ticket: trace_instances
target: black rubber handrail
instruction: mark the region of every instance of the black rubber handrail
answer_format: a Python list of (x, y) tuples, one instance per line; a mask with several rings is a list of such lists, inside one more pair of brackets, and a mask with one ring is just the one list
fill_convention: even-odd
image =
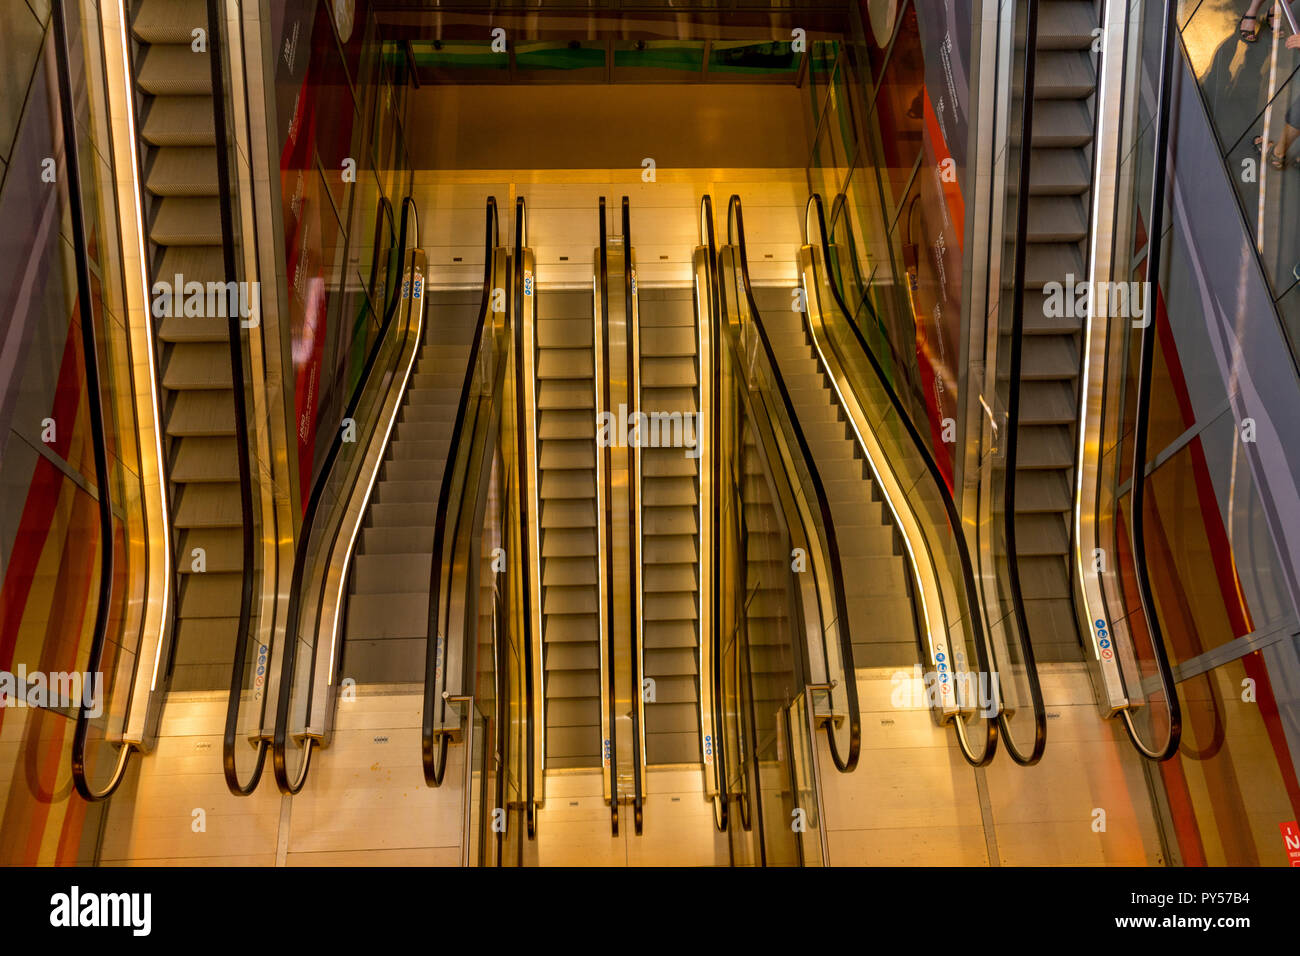
[(1015, 763), (1026, 766), (1038, 763), (1046, 747), (1046, 716), (1023, 596), (1018, 560), (1016, 514), (1016, 481), (1024, 325), (1024, 302), (1027, 256), (1028, 218), (1032, 160), (1032, 146), (1038, 24), (1038, 0), (1026, 0), (1026, 44), (1023, 71), (1020, 165), (1018, 172), (1017, 214), (1013, 266), (1013, 285), (1004, 477), (1003, 519), (1008, 581), (1020, 647), (1030, 691), (1034, 720), (1034, 740), (1029, 752), (1024, 754), (1014, 742), (1004, 708), (999, 714), (999, 723), (1008, 753)]
[[(856, 675), (838, 543), (827, 495), (809, 445), (801, 427), (755, 301), (748, 268), (742, 204), (739, 195), (732, 194), (729, 202), (728, 219), (728, 241), (738, 249), (739, 274), (750, 313), (784, 412), (812, 484), (813, 499), (824, 528), (826, 549), (831, 568), (827, 583), (833, 594), (836, 632), (839, 640), (849, 726), (849, 751), (847, 756), (841, 754), (830, 722), (823, 724), (834, 766), (842, 773), (851, 772), (857, 765), (861, 744), (861, 717), (858, 706)], [(820, 625), (823, 643), (827, 624), (823, 615)], [(731, 236), (733, 217), (736, 234)], [(828, 673), (827, 680), (834, 680), (836, 676)]]
[[(618, 748), (616, 725), (616, 677), (613, 662), (616, 658), (614, 642), (614, 612), (613, 565), (614, 559), (611, 498), (607, 483), (605, 515), (597, 515), (597, 520), (605, 522), (607, 550), (603, 572), (606, 582), (606, 611), (607, 631), (602, 637), (609, 663), (607, 685), (604, 689), (609, 733), (607, 742), (610, 771), (610, 805), (612, 835), (619, 833)], [(610, 402), (608, 287), (608, 262), (606, 200), (602, 195), (599, 202), (598, 290), (603, 327), (602, 336), (604, 379), (604, 408), (609, 412)], [(612, 482), (611, 448), (609, 443), (600, 454), (604, 462), (604, 482)], [(598, 473), (596, 482), (603, 480)]]
[[(376, 311), (373, 307), (380, 263), (379, 249), (384, 225), (391, 225), (393, 214), (391, 203), (385, 195), (381, 194), (378, 201), (378, 208), (372, 248), (374, 250), (368, 284), (367, 288), (369, 292), (372, 305), (370, 312), (372, 320), (379, 326), (380, 313), (386, 310), (386, 305), (381, 305), (380, 310)], [(391, 289), (385, 287), (385, 296), (391, 294)]]
[[(730, 801), (726, 759), (723, 660), (718, 603), (724, 585), (718, 558), (721, 529), (721, 502), (716, 499), (710, 514), (700, 518), (711, 522), (714, 553), (711, 572), (709, 611), (712, 640), (711, 659), (714, 688), (712, 709), (714, 764), (718, 794), (714, 801), (714, 823), (720, 833), (728, 830)], [(704, 315), (697, 315), (697, 322), (708, 323), (711, 379), (701, 387), (711, 388), (711, 418), (709, 434), (716, 447), (721, 435), (721, 382), (719, 338), (721, 331), (721, 309), (718, 264), (711, 196), (703, 195), (700, 207), (700, 245), (706, 246), (709, 294), (703, 302)], [(716, 450), (710, 456), (711, 484), (719, 496), (722, 488), (722, 462)]]
[[(923, 463), (943, 503), (961, 568), (962, 580), (979, 668), (986, 673), (991, 673), (988, 652), (980, 614), (980, 607), (974, 573), (974, 567), (955, 502), (934, 456), (906, 411), (901, 398), (885, 374), (878, 358), (867, 344), (857, 322), (847, 321), (861, 350)], [(983, 757), (970, 753), (962, 734), (956, 733), (964, 759), (974, 767), (986, 766), (996, 753), (998, 723), (989, 720)], [(821, 197), (814, 193), (809, 200), (809, 205), (817, 210), (818, 240), (824, 259), (830, 252)], [(852, 315), (844, 304), (840, 291), (830, 282), (829, 288), (837, 307), (845, 317)], [(811, 335), (808, 312), (803, 313), (807, 331)], [(815, 237), (805, 236), (805, 241), (811, 244)], [(833, 339), (829, 344), (833, 348), (837, 347)], [(874, 317), (874, 312), (868, 303), (868, 309)], [(809, 219), (805, 214), (805, 229)]]
[[(512, 262), (513, 298), (512, 324), (515, 341), (515, 466), (519, 472), (519, 540), (524, 552), (524, 568), (533, 568), (542, 558), (532, 552), (532, 536), (529, 532), (528, 516), (532, 510), (528, 496), (528, 475), (524, 472), (528, 461), (528, 430), (523, 426), (528, 417), (528, 405), (524, 396), (524, 385), (531, 380), (525, 364), (531, 362), (536, 369), (536, 356), (524, 354), (524, 252), (528, 245), (528, 207), (522, 195), (515, 198), (515, 249)], [(530, 722), (533, 718), (533, 707), (541, 690), (533, 687), (533, 590), (529, 580), (525, 580), (520, 592), (523, 596), (523, 618), (525, 626), (524, 653), (524, 704)], [(524, 735), (528, 741), (524, 750), (528, 778), (525, 785), (524, 818), (529, 840), (537, 837), (537, 783), (532, 777), (537, 768), (537, 742), (531, 730), (526, 730)]]
[[(1141, 328), (1138, 378), (1134, 417), (1134, 449), (1131, 468), (1130, 538), (1141, 606), (1169, 712), (1169, 736), (1163, 749), (1150, 748), (1142, 742), (1127, 708), (1122, 711), (1125, 727), (1136, 749), (1145, 756), (1156, 761), (1169, 760), (1178, 750), (1181, 734), (1181, 710), (1160, 624), (1146, 556), (1144, 502), (1149, 430), (1150, 395), (1155, 349), (1156, 316), (1153, 311), (1150, 320)], [(1178, 4), (1173, 0), (1164, 0), (1163, 32), (1155, 118), (1156, 122), (1150, 216), (1148, 226), (1148, 247), (1145, 278), (1150, 288), (1159, 289), (1171, 111), (1173, 56), (1176, 40)]]
[[(529, 515), (531, 511), (526, 471), (528, 459), (525, 384), (530, 381), (526, 363), (536, 361), (535, 355), (524, 355), (524, 332), (522, 320), (525, 294), (524, 251), (527, 246), (527, 215), (525, 198), (521, 196), (516, 199), (515, 240), (512, 263), (514, 292), (512, 318), (514, 343), (516, 459), (520, 539), (524, 554), (523, 568), (529, 575), (541, 557), (532, 553)], [(530, 721), (534, 718), (535, 697), (542, 689), (534, 687), (533, 672), (534, 639), (540, 641), (542, 636), (531, 634), (533, 624), (531, 584), (527, 580), (521, 590), (523, 619), (527, 628), (524, 643), (525, 703)], [(530, 729), (526, 729), (526, 828), (530, 840), (536, 836), (536, 789), (534, 777), (537, 757), (535, 738)]]
[[(306, 590), (303, 579), (312, 535), (323, 494), (343, 446), (343, 429), (338, 428), (335, 433), (324, 461), (313, 486), (299, 536), (286, 615), (285, 646), (282, 662), (272, 753), (272, 764), (277, 785), (282, 793), (292, 795), (300, 791), (307, 778), (315, 739), (305, 739), (302, 767), (296, 780), (290, 779), (285, 749), (287, 738), (289, 710), (294, 679), (302, 601)], [(402, 300), (400, 283), (382, 321), (380, 331), (368, 354), (356, 387), (345, 409), (343, 419), (353, 418), (373, 372), (383, 346), (394, 324), (394, 317)], [(409, 218), (413, 226), (414, 246), (419, 247), (418, 215), (413, 198), (409, 195), (403, 198), (398, 247), (401, 255), (401, 275), (405, 276), (408, 253), (406, 246)], [(319, 639), (312, 647), (313, 660), (319, 648)]]
[[(623, 195), (621, 203), (621, 223), (623, 239), (626, 342), (629, 400), (637, 402), (639, 412), (639, 369), (636, 362), (636, 346), (632, 333), (634, 303), (632, 253), (630, 234), (630, 206), (628, 197)], [(633, 798), (635, 834), (641, 835), (643, 826), (643, 785), (640, 756), (642, 745), (641, 708), (634, 704), (631, 710), (634, 753), (633, 766), (634, 789)], [(638, 652), (637, 634), (639, 629), (638, 601), (630, 601), (631, 615), (630, 628), (633, 693), (642, 698), (642, 662)], [(630, 513), (635, 516), (640, 505), (638, 497), (638, 483), (634, 476), (629, 482)], [(639, 569), (635, 560), (629, 563), (630, 594), (634, 596), (639, 592)], [(638, 542), (634, 538), (629, 541), (630, 554), (639, 555)], [(637, 449), (629, 448), (629, 460), (639, 453)], [(635, 535), (637, 524), (631, 523), (630, 534)], [(608, 314), (604, 318), (608, 326)]]
[[(241, 316), (235, 308), (227, 318), (230, 355), (241, 516), (242, 579), (230, 693), (223, 739), (223, 771), (228, 788), (234, 796), (250, 795), (261, 779), (268, 747), (266, 738), (258, 738), (256, 762), (248, 783), (240, 783), (236, 758), (240, 702), (243, 693), (254, 586), (255, 556), (254, 515), (247, 407), (245, 392)], [(238, 278), (234, 236), (233, 195), (227, 127), (225, 78), (222, 66), (222, 13), (220, 0), (207, 0), (210, 69), (211, 75), (218, 185), (222, 238), (222, 258), (225, 281), (233, 284)]]
[[(106, 643), (115, 565), (111, 488), (94, 307), (83, 194), (81, 188), (76, 118), (72, 97), (69, 38), (63, 0), (52, 3), (60, 109), (71, 226), (88, 409), (94, 458), (100, 541), (100, 571), (97, 589), (95, 616), (87, 667), (88, 673), (100, 673)], [(86, 801), (97, 802), (110, 796), (122, 782), (134, 745), (120, 745), (114, 772), (105, 788), (96, 789), (89, 783), (85, 754), (90, 721), (85, 693), (77, 715), (71, 754), (71, 768), (75, 789)]]
[[(454, 509), (457, 526), (462, 509), (451, 501), (457, 458), (468, 426), (472, 433), (474, 422), (467, 422), (469, 405), (479, 365), (479, 353), (491, 312), (490, 306), (493, 290), (495, 249), (499, 243), (498, 211), (495, 197), (487, 197), (485, 216), (485, 259), (482, 298), (458, 403), (454, 425), (441, 482), (435, 520), (429, 593), (428, 627), (426, 637), (426, 666), (422, 728), (422, 763), (426, 785), (439, 786), (443, 781), (450, 738), (446, 732), (436, 732), (434, 716), (440, 708), (445, 714), (446, 702), (437, 692), (438, 636), (444, 636), (444, 646), (450, 654), (449, 620), (444, 620), (441, 608), (444, 574), (448, 579), (448, 594), (454, 561), (444, 567), (442, 559), (446, 537), (448, 513)], [(467, 615), (465, 620), (477, 622), (477, 615)], [(456, 540), (458, 528), (453, 530), (452, 541)], [(463, 485), (463, 493), (468, 493), (468, 487)]]

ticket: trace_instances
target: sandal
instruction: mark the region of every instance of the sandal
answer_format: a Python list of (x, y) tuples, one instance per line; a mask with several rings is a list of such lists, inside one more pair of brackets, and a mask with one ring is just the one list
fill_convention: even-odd
[(1256, 151), (1263, 155), (1264, 151), (1267, 150), (1269, 163), (1272, 168), (1279, 171), (1285, 169), (1286, 165), (1286, 160), (1285, 156), (1280, 157), (1275, 153), (1274, 148), (1276, 141), (1268, 141), (1266, 145), (1263, 136), (1256, 136), (1253, 141)]
[[(1245, 15), (1240, 18), (1239, 23), (1239, 36), (1242, 41), (1248, 43), (1254, 43), (1258, 41), (1259, 25), (1256, 16)], [(1248, 20), (1252, 21), (1254, 27), (1248, 30), (1244, 27), (1244, 23)]]

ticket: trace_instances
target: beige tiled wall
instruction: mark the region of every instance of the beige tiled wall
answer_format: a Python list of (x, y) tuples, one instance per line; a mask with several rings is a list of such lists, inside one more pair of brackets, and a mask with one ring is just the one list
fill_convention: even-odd
[[(138, 761), (110, 806), (100, 858), (105, 865), (164, 865), (455, 865), (459, 863), (462, 804), (460, 747), (453, 747), (444, 786), (427, 788), (421, 771), (419, 742), (422, 696), (414, 691), (361, 686), (355, 701), (340, 701), (332, 744), (314, 756), (310, 776), (301, 794), (283, 799), (275, 788), (269, 764), (255, 794), (241, 798), (229, 794), (221, 769), (221, 737), (225, 711), (225, 694), (175, 694), (167, 700), (156, 751)], [(205, 810), (206, 828), (199, 833), (194, 830), (195, 809)]]
[[(890, 698), (899, 683), (892, 668), (859, 670), (859, 690), (864, 742), (859, 768), (850, 775), (836, 774), (822, 742), (824, 810), (832, 865), (1036, 865), (1153, 865), (1162, 863), (1156, 826), (1140, 761), (1116, 722), (1102, 720), (1092, 702), (1093, 693), (1083, 664), (1039, 665), (1048, 719), (1048, 745), (1041, 763), (1029, 768), (1017, 766), (1002, 750), (988, 767), (977, 772), (963, 760), (949, 730), (935, 726), (925, 707), (898, 708)], [(923, 703), (918, 673), (907, 678), (914, 686), (901, 699)], [(1105, 830), (1093, 829), (1097, 809), (1105, 811)]]

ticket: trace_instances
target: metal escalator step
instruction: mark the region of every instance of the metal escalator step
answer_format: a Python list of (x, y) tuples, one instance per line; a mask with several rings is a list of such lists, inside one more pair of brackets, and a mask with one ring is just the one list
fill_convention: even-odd
[(450, 403), (422, 402), (415, 402), (410, 391), (408, 391), (406, 401), (401, 411), (400, 422), (425, 423), (432, 423), (453, 421), (458, 411), (458, 406)]
[(1025, 599), (1025, 610), (1036, 658), (1046, 660), (1081, 660), (1080, 639), (1077, 626), (1068, 601), (1054, 600), (1035, 600)]
[(647, 507), (678, 505), (694, 506), (697, 502), (695, 482), (692, 478), (678, 477), (659, 477), (652, 483), (646, 483), (643, 487), (643, 505)]
[(132, 33), (143, 42), (153, 44), (191, 44), (193, 29), (202, 29), (206, 32), (209, 26), (206, 0), (141, 0), (134, 16), (131, 21)]
[(459, 404), (459, 398), (463, 387), (465, 372), (463, 367), (459, 369), (451, 368), (444, 364), (437, 367), (437, 371), (417, 371), (411, 377), (410, 389), (437, 391), (444, 390), (452, 400), (449, 404)]
[(593, 322), (591, 318), (562, 318), (548, 319), (543, 317), (536, 320), (538, 348), (591, 348), (594, 338)]
[(693, 412), (698, 411), (695, 386), (679, 385), (647, 387), (643, 390), (641, 410), (647, 414), (655, 412)]
[(194, 436), (178, 440), (169, 473), (172, 480), (177, 483), (238, 482), (238, 454), (235, 438)]
[(698, 590), (695, 565), (691, 564), (678, 564), (666, 565), (648, 564), (642, 567), (642, 586), (647, 596), (659, 592), (685, 592), (693, 594)]
[[(599, 698), (600, 690), (598, 663), (592, 670), (568, 670), (560, 668), (547, 668), (546, 677), (546, 695), (548, 699), (568, 699)], [(589, 647), (598, 660), (598, 652), (594, 644), (584, 645)], [(558, 647), (548, 647), (546, 652), (549, 656)]]
[[(180, 275), (185, 283), (195, 281), (204, 283), (206, 293), (206, 282), (225, 282), (223, 254), (220, 245), (204, 245), (200, 246), (170, 246), (164, 252), (159, 274), (155, 279), (164, 280), (173, 285), (177, 282), (175, 276)], [(224, 328), (226, 322), (218, 318), (217, 322)]]
[(1022, 596), (1026, 600), (1070, 600), (1071, 594), (1070, 576), (1066, 561), (1057, 556), (1019, 555), (1018, 566), (1020, 572)]
[(662, 327), (647, 327), (643, 314), (640, 347), (642, 359), (654, 357), (680, 356), (693, 358), (697, 355), (696, 330), (693, 324)]
[(145, 116), (141, 131), (144, 140), (152, 145), (160, 147), (180, 147), (215, 146), (214, 114), (210, 95), (194, 96), (155, 96)]
[(545, 739), (547, 765), (548, 769), (562, 769), (568, 767), (598, 766), (600, 735), (599, 724), (593, 726), (577, 727), (558, 727), (548, 730)]
[(546, 559), (542, 573), (542, 583), (543, 587), (562, 586), (595, 586), (598, 582), (596, 561), (594, 556), (564, 557), (554, 556)]
[[(1068, 275), (1080, 276), (1084, 271), (1083, 251), (1080, 243), (1074, 240), (1055, 242), (1034, 240), (1028, 243), (1026, 253), (1025, 281), (1027, 286), (1041, 288), (1050, 282), (1065, 282)], [(1039, 198), (1062, 199), (1078, 203), (1077, 197), (1035, 197)]]
[(428, 592), (430, 587), (432, 555), (427, 553), (366, 553), (353, 555), (352, 594), (379, 594)]
[(643, 600), (643, 617), (645, 621), (668, 620), (693, 620), (698, 616), (694, 594), (675, 592), (658, 593), (646, 594)]
[(646, 648), (695, 648), (698, 640), (696, 626), (693, 621), (677, 620), (668, 620), (664, 621), (648, 621), (643, 623), (643, 640)]
[(178, 96), (211, 94), (211, 77), (208, 53), (193, 51), (188, 40), (182, 45), (152, 45), (146, 50), (137, 68), (137, 82), (142, 90), (155, 96)]
[(541, 475), (540, 494), (542, 499), (580, 498), (595, 500), (595, 480), (593, 471), (564, 470), (545, 472)]
[[(673, 734), (689, 734), (697, 753), (689, 760), (698, 760), (698, 743), (699, 721), (698, 698), (694, 693), (690, 700), (681, 702), (658, 700), (647, 703), (647, 747), (651, 736), (665, 736)], [(680, 758), (672, 761), (650, 761), (653, 762), (681, 762)]]
[[(1091, 142), (1093, 134), (1092, 114), (1087, 100), (1077, 99), (1049, 99), (1035, 102), (1032, 143), (1035, 148), (1084, 147)], [(1013, 142), (1019, 146), (1019, 135), (1013, 132)]]
[(651, 765), (660, 765), (690, 763), (698, 763), (700, 759), (698, 733), (687, 733), (647, 732), (646, 747), (647, 763)]
[(171, 343), (228, 343), (229, 328), (226, 318), (172, 316), (163, 318), (159, 331), (160, 341)]
[(415, 461), (425, 463), (444, 463), (450, 448), (450, 438), (443, 439), (426, 441), (409, 439), (402, 439), (392, 442), (388, 450), (390, 461)]
[(1061, 195), (1077, 195), (1088, 191), (1091, 185), (1091, 170), (1082, 151), (1074, 149), (1032, 149), (1031, 153), (1030, 196)]
[(542, 443), (538, 459), (540, 468), (544, 471), (583, 471), (593, 469), (596, 463), (596, 446), (591, 440), (548, 440)]
[(541, 505), (541, 519), (540, 526), (543, 530), (564, 528), (573, 529), (594, 528), (596, 524), (596, 515), (593, 501), (581, 499), (557, 499), (555, 500), (544, 500)]
[(175, 642), (176, 650), (169, 690), (175, 692), (229, 690), (232, 671), (231, 663), (238, 623), (238, 618), (177, 620)]
[(597, 640), (598, 622), (596, 614), (551, 614), (546, 616), (543, 623), (544, 641), (547, 645), (554, 643), (591, 642)]
[(904, 595), (903, 588), (899, 584), (889, 597), (879, 598), (852, 597), (847, 601), (851, 636), (854, 643), (893, 643), (900, 642), (915, 646), (915, 624), (910, 603)]
[[(584, 318), (590, 328), (592, 324), (593, 296), (590, 290), (563, 291), (559, 290), (542, 290), (537, 297), (536, 314), (539, 321), (545, 321)], [(544, 339), (539, 339), (543, 346), (553, 344)]]
[(1047, 470), (1018, 470), (1016, 481), (1016, 513), (1042, 512), (1059, 514), (1071, 510), (1072, 496), (1066, 469)]
[(677, 563), (692, 563), (696, 558), (696, 548), (694, 535), (680, 535), (670, 536), (656, 535), (645, 539), (642, 544), (642, 558), (644, 563), (670, 564)]
[(1059, 379), (1074, 379), (1078, 373), (1078, 350), (1072, 338), (1067, 336), (1033, 336), (1024, 338), (1022, 357), (1022, 377), (1024, 381)]
[(547, 727), (565, 727), (598, 728), (600, 721), (600, 705), (598, 699), (562, 699), (551, 698), (546, 702)]
[(596, 528), (571, 529), (555, 528), (542, 530), (541, 553), (543, 558), (559, 557), (570, 558), (594, 556), (597, 552)]
[(1016, 519), (1016, 543), (1018, 554), (1042, 556), (1057, 555), (1065, 555), (1068, 549), (1069, 539), (1066, 529), (1064, 516), (1055, 514), (1017, 514)]
[(373, 499), (367, 511), (367, 526), (376, 530), (385, 528), (400, 529), (415, 526), (433, 526), (436, 513), (436, 503), (428, 501), (397, 503), (381, 503)]
[(1073, 465), (1075, 449), (1071, 440), (1070, 427), (1063, 425), (1031, 425), (1022, 423), (1019, 430), (1017, 461), (1017, 469), (1069, 469)]
[[(1064, 99), (1081, 99), (1092, 94), (1096, 83), (1095, 71), (1089, 49), (1040, 50), (1037, 55), (1035, 83), (1035, 100)], [(1014, 85), (1015, 96), (1023, 95), (1023, 76), (1019, 76)]]
[(203, 618), (223, 618), (231, 616), (232, 609), (237, 609), (243, 575), (237, 572), (209, 572), (186, 575), (182, 582), (178, 612), (179, 616), (186, 619)]
[(413, 503), (437, 503), (440, 492), (441, 481), (428, 480), (405, 480), (387, 479), (377, 484), (377, 501), (386, 504)]
[(432, 553), (435, 529), (431, 519), (427, 525), (414, 525), (403, 527), (372, 527), (363, 529), (361, 551), (365, 554), (383, 554), (387, 553), (404, 554)]
[(600, 655), (598, 646), (594, 643), (557, 643), (547, 647), (545, 653), (545, 671), (550, 672), (583, 672), (600, 670)]
[(593, 354), (591, 348), (544, 348), (539, 351), (537, 375), (538, 380), (551, 379), (571, 379), (590, 378), (594, 373)]
[(427, 638), (429, 622), (428, 617), (429, 594), (427, 578), (418, 591), (401, 593), (353, 594), (349, 596), (347, 612), (346, 631), (348, 638), (376, 639), (385, 638)]
[(396, 442), (428, 442), (437, 441), (449, 444), (454, 428), (454, 422), (449, 419), (442, 421), (400, 421), (396, 427)]
[(595, 405), (593, 385), (590, 380), (553, 379), (542, 382), (538, 394), (537, 406), (539, 410), (554, 409), (594, 409)]
[(444, 460), (390, 459), (382, 465), (382, 481), (429, 481), (441, 486), (444, 468)]
[[(1041, 50), (1048, 49), (1081, 49), (1090, 48), (1093, 41), (1092, 30), (1098, 26), (1097, 9), (1090, 0), (1044, 0), (1039, 9), (1037, 49)], [(1023, 34), (1019, 38), (1023, 43)]]
[(1077, 419), (1077, 404), (1072, 383), (1067, 381), (1026, 381), (1021, 384), (1020, 407), (1020, 424), (1073, 424)]
[[(232, 390), (232, 377), (229, 348), (226, 344), (204, 343), (179, 343), (171, 346), (171, 353), (166, 363), (163, 378), (164, 387), (171, 390)], [(233, 402), (233, 398), (227, 396), (227, 401)]]
[(853, 643), (854, 666), (856, 669), (873, 667), (905, 667), (917, 663), (917, 648), (914, 640), (901, 640), (893, 642), (874, 642), (861, 644)]
[(243, 517), (237, 483), (205, 483), (201, 484), (188, 484), (181, 487), (179, 493), (179, 502), (174, 509), (174, 524), (178, 529), (195, 528), (242, 527)]
[[(1086, 212), (1078, 196), (1030, 196), (1028, 213), (1028, 241), (1032, 246), (1041, 243), (1077, 243), (1086, 238), (1087, 230)], [(1064, 282), (1064, 272), (1054, 278)]]
[(566, 409), (547, 409), (541, 411), (538, 429), (538, 438), (543, 441), (553, 439), (583, 439), (594, 441), (596, 430), (595, 416), (593, 411), (585, 409), (570, 410)]
[[(177, 566), (179, 573), (239, 572), (243, 568), (242, 525), (238, 528), (195, 528), (185, 530), (181, 536), (177, 556)], [(204, 571), (196, 571), (196, 563), (199, 556), (194, 553), (201, 549)]]
[(231, 435), (235, 433), (234, 413), (232, 397), (227, 391), (182, 391), (176, 395), (167, 416), (166, 432), (169, 437), (181, 437), (191, 435)]
[(642, 476), (644, 481), (667, 477), (695, 477), (698, 472), (698, 458), (689, 457), (679, 449), (643, 449), (642, 458)]
[[(680, 505), (658, 507), (648, 505), (643, 509), (642, 532), (645, 536), (694, 534), (698, 531), (695, 507)], [(651, 487), (647, 481), (646, 488)]]
[(187, 246), (219, 246), (222, 240), (219, 201), (213, 198), (165, 197), (160, 200), (157, 214), (150, 228), (150, 240), (164, 246), (182, 245)]
[(413, 384), (405, 394), (403, 413), (410, 420), (453, 420), (459, 410), (460, 388), (456, 386), (436, 388), (421, 388)]
[(180, 196), (197, 197), (216, 196), (218, 192), (216, 153), (214, 149), (201, 147), (165, 147), (157, 150), (146, 180), (146, 189), (156, 196)]
[(696, 362), (694, 356), (669, 356), (667, 357), (643, 357), (641, 364), (641, 385), (646, 388), (693, 386), (697, 385)]
[[(696, 686), (697, 680), (692, 666), (691, 672), (680, 674), (671, 674), (661, 673), (654, 676), (647, 668), (647, 675), (655, 677), (655, 691), (656, 703), (665, 705), (682, 703), (693, 704), (698, 700)], [(694, 655), (682, 655), (693, 659)]]

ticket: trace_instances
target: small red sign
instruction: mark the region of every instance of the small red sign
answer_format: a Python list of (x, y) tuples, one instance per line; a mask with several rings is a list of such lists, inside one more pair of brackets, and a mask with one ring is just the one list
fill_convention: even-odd
[(1295, 867), (1300, 867), (1300, 825), (1295, 821), (1278, 823), (1282, 835), (1290, 866)]

